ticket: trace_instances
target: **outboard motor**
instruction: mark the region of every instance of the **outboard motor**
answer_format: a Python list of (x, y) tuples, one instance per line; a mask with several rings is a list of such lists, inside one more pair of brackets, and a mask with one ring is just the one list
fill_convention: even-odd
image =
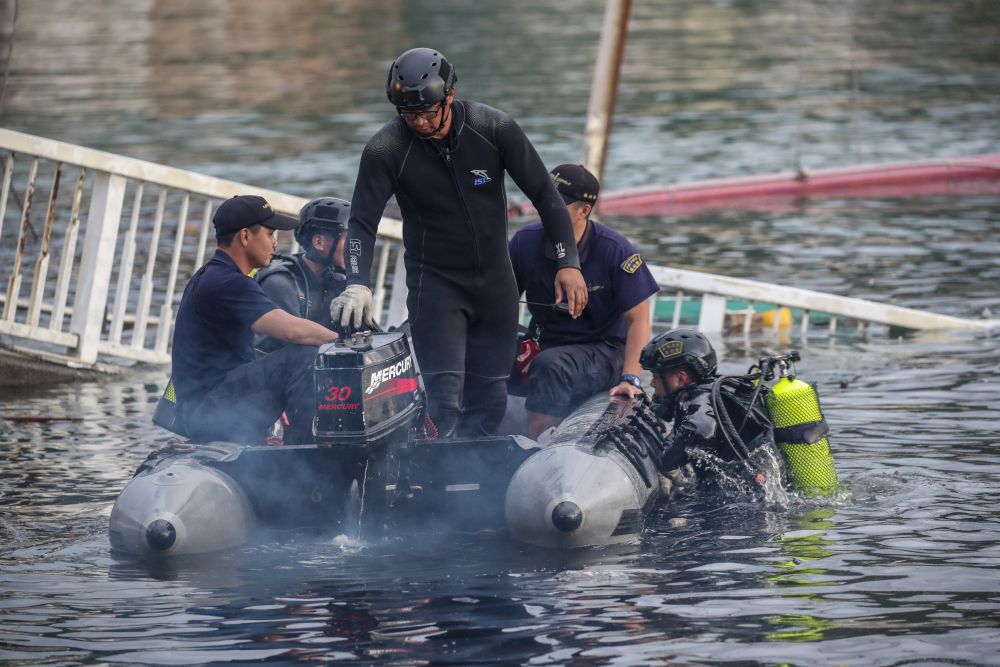
[(321, 347), (316, 358), (314, 372), (317, 394), (317, 413), (313, 430), (317, 443), (360, 448), (368, 452), (390, 442), (405, 442), (410, 434), (410, 429), (421, 425), (424, 412), (424, 390), (406, 334), (400, 332), (382, 333), (356, 332), (349, 337)]

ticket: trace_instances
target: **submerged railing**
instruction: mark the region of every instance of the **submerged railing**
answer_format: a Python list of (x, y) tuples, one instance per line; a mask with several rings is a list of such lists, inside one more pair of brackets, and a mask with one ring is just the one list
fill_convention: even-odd
[[(175, 311), (188, 278), (206, 260), (212, 213), (219, 201), (239, 193), (265, 196), (275, 209), (294, 216), (307, 199), (0, 128), (0, 162), (3, 172), (0, 188), (0, 335), (31, 341), (73, 364), (92, 364), (101, 356), (154, 363), (167, 363)], [(734, 303), (746, 314), (741, 325), (747, 333), (760, 323), (755, 315), (763, 303), (778, 314), (770, 320), (776, 330), (789, 325), (780, 308), (794, 309), (801, 335), (835, 331), (846, 321), (861, 329), (871, 322), (906, 329), (975, 329), (990, 326), (990, 322), (964, 319), (788, 287), (654, 265), (653, 274), (664, 293), (650, 303), (655, 316), (676, 325), (688, 318), (693, 305), (699, 328), (717, 332), (732, 324)], [(405, 283), (401, 247), (401, 222), (387, 218), (382, 221), (377, 249), (374, 307), (383, 322), (397, 324), (405, 318)], [(289, 237), (282, 242), (291, 250), (294, 243)]]
[[(675, 291), (670, 298), (661, 291), (654, 309), (654, 318), (668, 319), (675, 328), (685, 318), (692, 319), (684, 310), (693, 311), (699, 330), (713, 332), (728, 330), (748, 333), (755, 328), (768, 328), (778, 331), (797, 328), (802, 337), (822, 331), (832, 335), (847, 326), (859, 333), (874, 324), (905, 330), (978, 330), (1000, 325), (997, 320), (973, 320), (803, 289), (744, 279), (660, 266), (650, 266), (651, 272), (662, 290), (668, 286)], [(697, 303), (695, 308), (684, 308), (693, 301)], [(663, 303), (668, 297), (670, 304)]]

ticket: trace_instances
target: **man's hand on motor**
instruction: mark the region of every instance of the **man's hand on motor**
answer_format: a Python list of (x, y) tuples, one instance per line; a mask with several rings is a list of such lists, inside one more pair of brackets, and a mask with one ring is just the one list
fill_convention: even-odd
[(569, 313), (574, 319), (578, 318), (583, 311), (588, 301), (589, 294), (582, 273), (579, 269), (567, 267), (559, 270), (555, 278), (555, 303), (563, 301), (564, 295), (569, 306)]
[(374, 322), (372, 318), (372, 293), (369, 288), (358, 284), (354, 284), (346, 287), (344, 291), (330, 303), (330, 309), (331, 321), (345, 329), (349, 328), (360, 329), (363, 323), (367, 326), (373, 326)]

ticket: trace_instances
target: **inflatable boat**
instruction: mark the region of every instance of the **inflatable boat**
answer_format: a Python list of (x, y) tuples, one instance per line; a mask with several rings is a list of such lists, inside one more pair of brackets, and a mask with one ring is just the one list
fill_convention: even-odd
[(374, 538), (386, 532), (419, 527), (468, 531), (505, 531), (521, 542), (553, 547), (598, 545), (635, 539), (656, 499), (659, 483), (651, 453), (661, 435), (645, 400), (609, 400), (606, 395), (595, 396), (537, 442), (524, 436), (524, 400), (511, 396), (501, 435), (491, 437), (432, 439), (425, 438), (422, 382), (406, 336), (400, 332), (359, 335), (320, 348), (315, 365), (317, 416), (314, 424), (315, 444), (288, 446), (249, 446), (223, 442), (193, 443), (178, 440), (148, 456), (114, 503), (108, 528), (114, 552), (136, 556), (171, 556), (219, 551), (244, 545), (263, 529), (295, 529)]

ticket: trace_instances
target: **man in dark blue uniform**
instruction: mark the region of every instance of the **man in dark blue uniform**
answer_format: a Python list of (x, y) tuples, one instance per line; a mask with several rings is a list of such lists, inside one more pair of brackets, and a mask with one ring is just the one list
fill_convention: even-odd
[[(350, 202), (333, 197), (319, 197), (308, 202), (299, 212), (299, 224), (294, 233), (302, 251), (289, 256), (275, 255), (269, 266), (257, 272), (254, 277), (266, 295), (279, 306), (291, 314), (306, 318), (330, 328), (330, 303), (346, 286), (343, 254), (347, 221), (350, 214)], [(269, 353), (283, 346), (284, 342), (271, 337), (255, 336), (255, 348), (260, 352)]]
[(352, 202), (347, 255), (348, 288), (330, 306), (333, 320), (357, 327), (371, 319), (372, 292), (368, 286), (377, 229), (387, 200), (395, 193), (403, 219), (408, 312), (414, 349), (426, 384), (429, 415), (443, 437), (454, 433), (461, 415), (463, 435), (493, 434), (506, 411), (506, 381), (516, 342), (517, 290), (507, 251), (507, 202), (504, 184), (505, 171), (532, 201), (555, 248), (552, 286), (556, 300), (566, 299), (573, 318), (579, 316), (587, 302), (587, 291), (580, 270), (569, 216), (538, 155), (516, 122), (503, 112), (479, 103), (455, 99), (456, 71), (438, 51), (420, 47), (403, 53), (391, 65), (385, 92), (399, 114), (374, 135), (363, 151)]
[[(289, 314), (268, 298), (248, 272), (268, 265), (276, 249), (276, 231), (296, 228), (297, 220), (276, 214), (264, 198), (243, 194), (222, 202), (213, 219), (219, 246), (211, 260), (192, 277), (184, 292), (175, 323), (172, 356), (172, 373), (181, 425), (189, 437), (197, 441), (224, 440), (248, 444), (262, 444), (266, 430), (285, 410), (292, 425), (286, 433), (289, 442), (304, 442), (310, 438), (315, 407), (315, 392), (311, 370), (317, 346), (335, 340), (338, 334), (312, 321)], [(279, 351), (256, 360), (251, 342), (254, 332), (290, 343)]]
[(525, 293), (532, 317), (529, 334), (539, 345), (540, 351), (527, 368), (526, 403), (529, 437), (536, 438), (546, 429), (559, 423), (582, 401), (597, 392), (609, 389), (612, 395), (636, 396), (641, 393), (639, 355), (650, 334), (650, 317), (647, 299), (658, 291), (658, 286), (637, 251), (623, 235), (590, 218), (599, 190), (598, 180), (581, 165), (564, 164), (554, 169), (550, 174), (572, 218), (583, 274), (590, 296), (587, 308), (579, 318), (571, 319), (553, 309), (552, 276), (556, 269), (553, 247), (539, 223), (530, 224), (518, 231), (510, 241), (510, 253), (519, 292)]

